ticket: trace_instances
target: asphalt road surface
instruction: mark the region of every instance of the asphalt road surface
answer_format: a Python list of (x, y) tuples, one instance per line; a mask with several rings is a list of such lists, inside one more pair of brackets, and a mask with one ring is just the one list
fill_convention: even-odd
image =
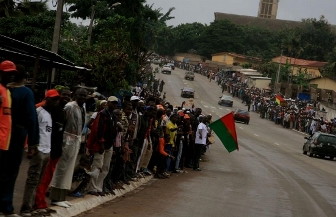
[[(160, 180), (154, 179), (146, 185), (122, 198), (117, 199), (80, 216), (91, 217), (109, 216), (128, 217), (156, 217), (161, 216), (170, 217), (220, 217), (224, 216), (251, 217), (288, 217), (292, 216), (305, 217), (336, 217), (336, 162), (317, 158), (311, 158), (302, 154), (302, 148), (304, 141), (304, 135), (277, 125), (272, 122), (260, 118), (258, 114), (251, 112), (251, 120), (249, 125), (236, 123), (240, 151), (236, 151), (229, 154), (217, 138), (215, 143), (204, 157), (207, 161), (201, 163), (202, 171), (198, 172), (190, 170), (188, 174), (173, 175), (170, 179)], [(195, 105), (202, 108), (205, 114), (212, 114), (215, 120), (236, 108), (246, 108), (239, 99), (235, 98), (233, 108), (222, 107), (217, 104), (222, 91), (215, 82), (209, 82), (206, 77), (197, 74), (194, 81), (184, 81), (184, 71), (176, 68), (171, 75), (157, 74), (158, 78), (163, 79), (166, 83), (164, 90), (167, 94), (167, 100), (173, 104), (180, 105), (183, 100), (180, 96), (180, 91), (184, 86), (196, 89)]]

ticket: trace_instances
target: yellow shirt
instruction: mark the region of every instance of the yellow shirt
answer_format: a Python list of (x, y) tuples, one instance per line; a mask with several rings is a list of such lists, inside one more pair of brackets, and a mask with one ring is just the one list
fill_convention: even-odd
[(175, 147), (175, 142), (177, 131), (178, 130), (176, 130), (172, 132), (171, 129), (176, 129), (177, 127), (177, 125), (173, 123), (170, 121), (169, 121), (166, 127), (166, 133), (170, 135), (170, 139), (169, 143), (172, 144), (172, 147)]

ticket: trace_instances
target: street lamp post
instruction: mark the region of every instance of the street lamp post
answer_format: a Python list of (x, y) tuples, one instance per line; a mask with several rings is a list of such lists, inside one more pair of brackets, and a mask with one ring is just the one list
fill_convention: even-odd
[[(91, 41), (92, 33), (94, 18), (96, 9), (95, 5), (92, 6), (92, 10), (91, 14), (89, 27), (88, 32), (88, 43), (90, 46)], [(110, 8), (113, 8), (122, 4), (119, 2), (115, 2), (117, 3), (112, 4)]]
[(274, 90), (276, 89), (276, 86), (279, 82), (280, 75), (281, 67), (282, 62), (283, 50), (281, 50), (281, 53), (279, 65), (276, 77), (275, 85)]

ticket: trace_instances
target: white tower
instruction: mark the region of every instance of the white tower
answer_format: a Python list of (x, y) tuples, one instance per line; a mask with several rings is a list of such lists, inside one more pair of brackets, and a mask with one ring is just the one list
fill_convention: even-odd
[(258, 17), (263, 18), (272, 19), (276, 19), (278, 7), (279, 0), (260, 0), (259, 6)]

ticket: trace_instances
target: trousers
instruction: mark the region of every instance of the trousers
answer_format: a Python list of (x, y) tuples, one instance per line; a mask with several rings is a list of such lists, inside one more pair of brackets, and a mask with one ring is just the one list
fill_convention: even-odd
[(97, 168), (100, 169), (100, 172), (97, 178), (96, 177), (92, 177), (88, 186), (87, 189), (92, 192), (102, 192), (103, 190), (103, 184), (104, 180), (107, 175), (109, 171), (110, 165), (111, 160), (113, 151), (111, 147), (110, 149), (106, 150), (105, 151), (103, 154), (95, 153), (92, 165), (93, 168)]
[(35, 203), (36, 190), (41, 181), (46, 167), (50, 157), (50, 153), (45, 153), (39, 152), (39, 153), (31, 158), (29, 162), (29, 165), (25, 187), (22, 204), (21, 208), (21, 212), (33, 210), (33, 206)]
[(48, 189), (52, 179), (56, 166), (59, 160), (59, 158), (54, 159), (50, 158), (45, 170), (44, 173), (43, 177), (36, 191), (35, 203), (34, 208), (37, 209), (43, 209), (48, 207), (48, 205), (45, 199), (46, 197), (46, 193)]
[(4, 151), (1, 150), (0, 169), (0, 212), (9, 213), (14, 211), (13, 200), (13, 196), (15, 184), (23, 157), (26, 134), (19, 133), (15, 135), (17, 136), (12, 137), (9, 149), (10, 150)]

